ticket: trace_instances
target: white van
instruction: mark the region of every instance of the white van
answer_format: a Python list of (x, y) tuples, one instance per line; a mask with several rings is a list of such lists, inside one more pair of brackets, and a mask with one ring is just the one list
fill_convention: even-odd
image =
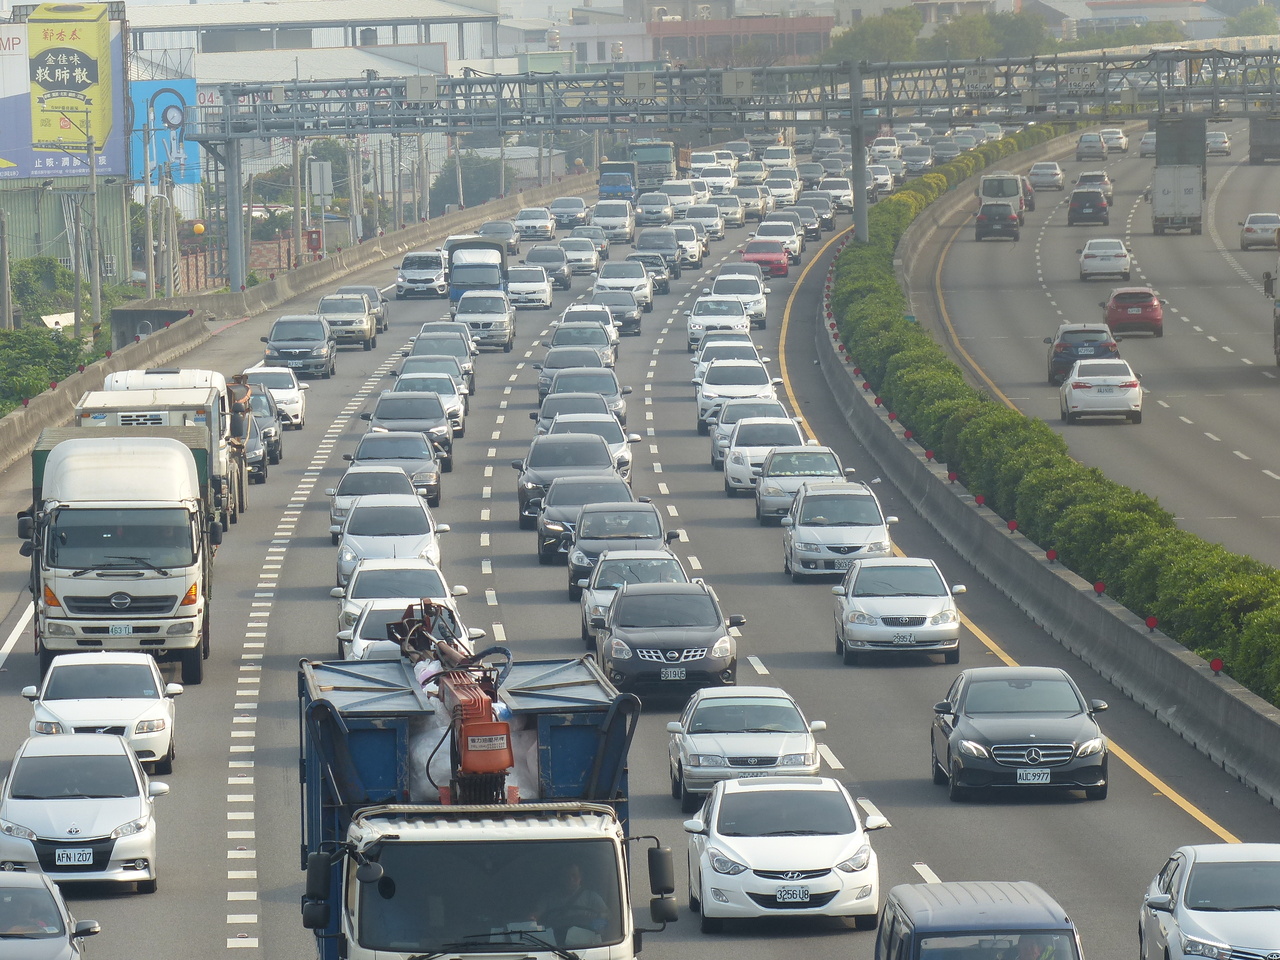
[(634, 210), (631, 203), (625, 200), (604, 200), (596, 203), (591, 213), (590, 221), (592, 225), (600, 227), (610, 241), (618, 241), (629, 243), (634, 239), (635, 225)]
[(1012, 203), (1018, 211), (1020, 223), (1024, 221), (1026, 208), (1022, 182), (1020, 175), (1004, 171), (997, 171), (981, 177), (979, 187), (974, 191), (980, 204), (990, 201), (1000, 201)]

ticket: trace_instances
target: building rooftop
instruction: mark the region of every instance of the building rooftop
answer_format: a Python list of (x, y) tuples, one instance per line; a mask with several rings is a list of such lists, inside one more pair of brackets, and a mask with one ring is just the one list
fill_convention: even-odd
[(129, 6), (128, 19), (131, 30), (158, 31), (182, 31), (212, 27), (271, 26), (282, 28), (314, 28), (406, 24), (448, 20), (495, 20), (499, 17), (497, 0), (469, 0), (467, 4), (436, 0), (364, 0), (356, 5), (344, 0), (256, 0), (252, 3), (137, 4)]
[(382, 78), (400, 77), (432, 72), (430, 60), (442, 61), (444, 56), (431, 57), (425, 52), (421, 71), (402, 59), (379, 52), (392, 48), (372, 46), (368, 47), (336, 47), (315, 49), (261, 50), (201, 53), (197, 60), (198, 81), (202, 85), (229, 83), (261, 83), (339, 79), (365, 76), (365, 71), (374, 70)]

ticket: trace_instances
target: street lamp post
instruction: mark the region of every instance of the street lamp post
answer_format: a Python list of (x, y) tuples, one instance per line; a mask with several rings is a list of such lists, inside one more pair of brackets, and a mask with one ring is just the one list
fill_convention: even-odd
[[(100, 242), (98, 188), (96, 169), (95, 141), (92, 133), (88, 133), (86, 140), (87, 156), (89, 168), (90, 216), (89, 251), (91, 314), (90, 318), (93, 328), (97, 329), (101, 321), (101, 278), (99, 246)], [(81, 338), (81, 326), (79, 314), (77, 312), (73, 334), (78, 343)]]

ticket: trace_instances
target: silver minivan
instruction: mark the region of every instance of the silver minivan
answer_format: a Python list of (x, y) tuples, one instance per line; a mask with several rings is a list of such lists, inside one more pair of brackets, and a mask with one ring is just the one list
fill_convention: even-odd
[(633, 208), (630, 202), (623, 200), (606, 200), (598, 202), (592, 210), (590, 223), (602, 229), (609, 240), (618, 240), (628, 243), (633, 241), (635, 229), (635, 217)]

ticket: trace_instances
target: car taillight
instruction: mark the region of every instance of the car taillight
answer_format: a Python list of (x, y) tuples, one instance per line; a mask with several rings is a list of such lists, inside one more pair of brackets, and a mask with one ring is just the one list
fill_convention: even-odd
[(1054, 345), (1054, 353), (1064, 353), (1069, 349), (1067, 344), (1063, 343), (1059, 343)]
[(1247, 233), (1251, 233), (1255, 232), (1254, 228), (1251, 226), (1246, 226), (1244, 232)]
[(977, 216), (977, 222), (986, 222), (987, 217), (981, 214)]
[(1072, 390), (1089, 389), (1093, 386), (1087, 382), (1076, 381), (1071, 384)]
[(1134, 380), (1135, 381), (1129, 381), (1118, 384), (1118, 387), (1122, 389), (1137, 389), (1139, 385), (1138, 381)]
[(1097, 257), (1097, 255), (1092, 253), (1083, 253), (1083, 259), (1092, 259)]
[(1117, 344), (1113, 341), (1101, 344), (1102, 347), (1109, 350), (1114, 350), (1117, 348)]

